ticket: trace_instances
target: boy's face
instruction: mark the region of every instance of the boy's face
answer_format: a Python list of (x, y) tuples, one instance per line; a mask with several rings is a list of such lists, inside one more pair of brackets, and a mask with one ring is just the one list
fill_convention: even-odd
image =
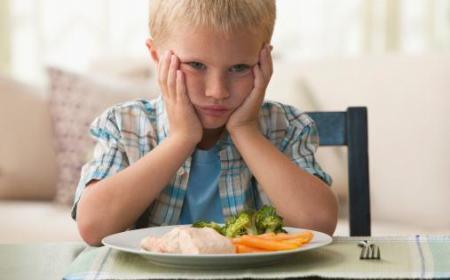
[(252, 68), (258, 61), (259, 55), (264, 43), (257, 37), (245, 32), (238, 32), (229, 34), (225, 37), (223, 33), (202, 28), (193, 31), (188, 28), (174, 30), (161, 49), (159, 49), (157, 54), (160, 58), (165, 50), (171, 50), (180, 60), (180, 69), (184, 72), (188, 95), (199, 117), (204, 129), (213, 129), (223, 127), (234, 110), (239, 107), (252, 90), (254, 83)]

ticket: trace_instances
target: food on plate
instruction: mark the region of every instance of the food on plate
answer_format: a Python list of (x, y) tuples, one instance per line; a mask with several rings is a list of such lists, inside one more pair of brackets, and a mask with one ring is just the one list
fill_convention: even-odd
[(276, 209), (271, 206), (263, 206), (260, 210), (256, 211), (249, 210), (243, 211), (227, 220), (224, 226), (212, 221), (199, 221), (193, 224), (192, 227), (183, 226), (175, 227), (169, 232), (160, 237), (148, 236), (141, 241), (141, 247), (148, 251), (166, 253), (197, 254), (218, 254), (241, 253), (259, 253), (288, 250), (296, 249), (310, 242), (313, 238), (313, 233), (309, 231), (291, 233), (287, 233), (283, 228), (283, 223), (282, 218), (276, 213)]
[(193, 227), (203, 228), (204, 227), (208, 227), (212, 228), (224, 236), (232, 238), (237, 236), (246, 235), (255, 235), (267, 233), (281, 233), (286, 232), (283, 228), (283, 218), (277, 214), (274, 207), (265, 205), (260, 209), (258, 211), (248, 210), (243, 211), (227, 220), (224, 226), (222, 226), (214, 222), (200, 221), (193, 224)]
[(223, 226), (220, 225), (220, 224), (210, 221), (212, 222), (203, 221), (199, 221), (193, 224), (192, 223), (192, 227), (199, 228), (204, 228), (206, 227), (211, 228), (215, 230), (219, 233), (223, 235)]
[(181, 227), (176, 227), (169, 232), (160, 237), (148, 236), (141, 241), (141, 247), (145, 250), (153, 252), (168, 253), (191, 254), (224, 254), (235, 253), (235, 247), (230, 239), (225, 237), (217, 232), (213, 229), (208, 227), (202, 228), (187, 227), (179, 226)]
[(287, 233), (283, 228), (283, 221), (282, 217), (278, 215), (275, 208), (271, 206), (265, 205), (257, 211), (247, 210), (243, 211), (227, 220), (223, 226), (212, 221), (198, 221), (191, 226), (198, 228), (210, 228), (223, 235), (232, 239), (236, 249), (236, 253), (257, 253), (297, 249), (303, 245), (311, 241), (313, 237), (313, 233), (308, 231), (297, 233)]
[(292, 233), (269, 233), (258, 235), (245, 235), (237, 237), (232, 239), (233, 243), (236, 247), (236, 253), (257, 253), (275, 251), (289, 250), (296, 249), (310, 242), (313, 237), (313, 233), (310, 231), (302, 231), (304, 232)]

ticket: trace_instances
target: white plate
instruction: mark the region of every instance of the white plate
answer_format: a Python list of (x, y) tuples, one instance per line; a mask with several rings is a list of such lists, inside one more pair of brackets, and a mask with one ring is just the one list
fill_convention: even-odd
[[(271, 264), (279, 261), (294, 254), (324, 246), (332, 242), (332, 238), (328, 235), (320, 232), (311, 230), (314, 234), (312, 241), (297, 249), (292, 250), (261, 253), (235, 254), (181, 254), (159, 253), (146, 251), (140, 248), (140, 244), (141, 240), (149, 235), (156, 236), (161, 236), (179, 225), (154, 227), (128, 231), (107, 236), (102, 241), (103, 245), (122, 251), (138, 254), (146, 258), (151, 262), (160, 265), (174, 267), (205, 268), (215, 269), (220, 268), (243, 267), (255, 266)], [(298, 228), (284, 227), (287, 232), (292, 233), (307, 230)]]

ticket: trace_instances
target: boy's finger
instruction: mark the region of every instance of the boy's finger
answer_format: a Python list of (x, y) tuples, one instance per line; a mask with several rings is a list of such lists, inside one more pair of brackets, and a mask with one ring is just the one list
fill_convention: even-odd
[(273, 47), (271, 45), (267, 45), (267, 56), (269, 64), (269, 71), (270, 77), (272, 76), (273, 72), (273, 64), (272, 53)]
[(266, 83), (264, 79), (263, 73), (260, 66), (257, 64), (256, 64), (253, 69), (254, 77), (254, 90), (258, 93), (264, 92), (265, 90)]
[(269, 48), (268, 45), (261, 50), (260, 57), (261, 70), (263, 73), (265, 79), (268, 80), (271, 76), (272, 72), (272, 68), (273, 66)]
[(178, 99), (183, 101), (187, 101), (185, 81), (183, 72), (181, 70), (177, 70), (176, 73), (176, 95)]
[(176, 74), (178, 66), (177, 63), (177, 58), (175, 55), (171, 55), (170, 58), (170, 64), (168, 72), (167, 81), (168, 93), (169, 97), (174, 97), (176, 94)]
[(165, 52), (162, 58), (159, 63), (158, 80), (164, 95), (167, 90), (167, 78), (170, 62), (170, 51), (166, 51), (168, 52)]

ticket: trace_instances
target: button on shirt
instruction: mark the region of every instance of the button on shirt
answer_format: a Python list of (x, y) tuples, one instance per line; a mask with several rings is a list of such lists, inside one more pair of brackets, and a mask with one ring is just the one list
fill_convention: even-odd
[[(83, 166), (79, 183), (76, 190), (72, 212), (72, 217), (76, 220), (76, 207), (86, 185), (92, 180), (100, 180), (113, 175), (140, 159), (167, 138), (169, 126), (161, 95), (158, 99), (148, 100), (144, 99), (126, 102), (111, 107), (93, 121), (90, 127), (90, 133), (97, 143), (95, 147), (93, 158)], [(317, 129), (312, 119), (306, 114), (291, 106), (276, 102), (265, 101), (260, 108), (259, 121), (261, 132), (276, 148), (287, 156), (300, 168), (321, 179), (331, 186), (331, 177), (323, 171), (315, 159), (315, 153), (319, 143)], [(257, 209), (263, 204), (271, 204), (269, 199), (253, 176), (227, 132), (216, 144), (220, 158), (221, 170), (219, 181), (219, 193), (223, 215), (225, 220), (245, 209)], [(187, 188), (191, 167), (192, 157), (188, 157), (160, 194), (148, 207), (134, 225), (136, 228), (152, 226), (178, 224)], [(283, 186), (278, 187), (283, 191)]]
[(190, 176), (181, 212), (180, 220), (179, 224), (190, 224), (200, 220), (213, 221), (220, 223), (224, 223), (218, 186), (220, 177), (220, 162), (217, 147), (215, 146), (209, 150), (196, 149), (192, 157)]

